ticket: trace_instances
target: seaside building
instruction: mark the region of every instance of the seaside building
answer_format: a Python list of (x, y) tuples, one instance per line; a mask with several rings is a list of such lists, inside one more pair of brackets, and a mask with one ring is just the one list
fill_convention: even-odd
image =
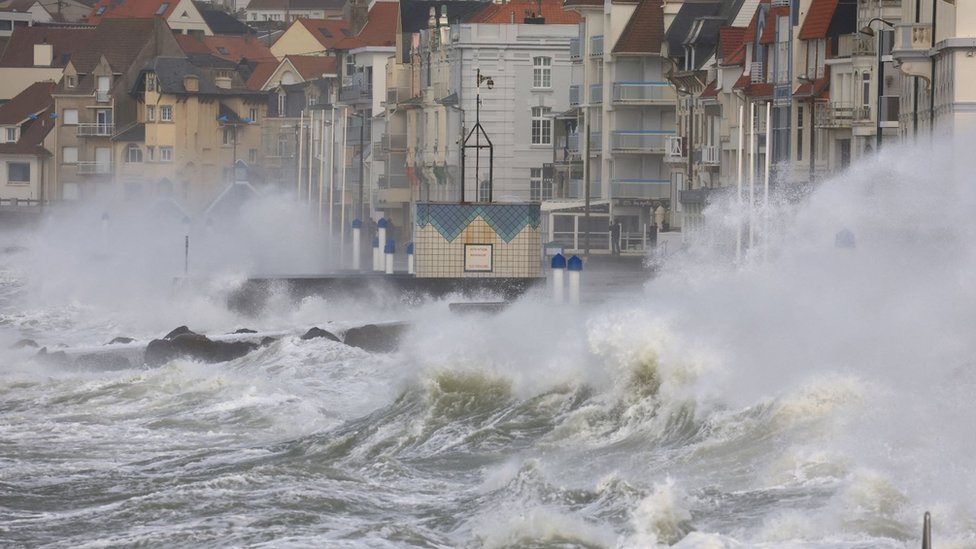
[(42, 26), (18, 27), (10, 37), (0, 57), (0, 101), (9, 100), (36, 82), (50, 81), (59, 82), (66, 66), (71, 57), (85, 46), (94, 33), (93, 28), (65, 28)]
[(53, 81), (34, 83), (0, 108), (0, 211), (18, 211), (37, 210), (50, 196), (50, 160), (53, 147), (53, 137), (51, 133), (55, 123), (51, 93), (55, 86)]

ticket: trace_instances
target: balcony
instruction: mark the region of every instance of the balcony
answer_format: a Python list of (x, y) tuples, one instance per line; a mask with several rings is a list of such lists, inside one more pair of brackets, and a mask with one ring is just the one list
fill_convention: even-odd
[(616, 153), (642, 153), (665, 154), (669, 151), (668, 146), (668, 137), (675, 136), (674, 132), (657, 130), (624, 130), (611, 132), (611, 150)]
[(347, 77), (343, 78), (343, 83), (339, 93), (339, 102), (352, 105), (370, 103), (372, 100), (372, 87), (370, 81), (368, 83), (361, 72), (352, 77)]
[(78, 162), (76, 165), (78, 174), (83, 175), (108, 175), (112, 173), (112, 162), (98, 162), (88, 161), (86, 162)]
[(901, 72), (906, 75), (928, 78), (931, 70), (931, 60), (929, 56), (929, 51), (932, 45), (932, 27), (930, 23), (903, 23), (896, 25), (894, 43), (891, 53), (893, 60), (899, 62)]
[(114, 132), (114, 124), (90, 123), (77, 125), (76, 135), (79, 137), (111, 137)]
[[(581, 179), (573, 179), (569, 181), (566, 198), (577, 199), (581, 199), (585, 198), (585, 180)], [(590, 199), (599, 199), (602, 195), (602, 185), (597, 173), (597, 177), (591, 178), (590, 185)]]
[(854, 107), (852, 113), (852, 119), (854, 124), (858, 124), (873, 123), (872, 110), (870, 106), (860, 106), (858, 107)]
[(108, 103), (111, 99), (110, 92), (107, 90), (96, 90), (95, 94), (96, 102), (101, 103)]
[(707, 166), (718, 166), (720, 163), (720, 152), (718, 146), (714, 145), (705, 145), (700, 148), (700, 163)]
[(578, 38), (571, 38), (570, 41), (570, 59), (575, 60), (581, 59), (582, 55), (582, 41)]
[(405, 174), (384, 174), (379, 177), (378, 185), (380, 189), (405, 189), (410, 188), (409, 180)]
[(668, 135), (665, 140), (666, 151), (665, 156), (665, 163), (682, 164), (686, 162), (687, 158), (684, 143), (684, 138), (676, 135)]
[(851, 45), (851, 56), (866, 56), (870, 57), (876, 55), (876, 41), (874, 37), (864, 35), (859, 33), (852, 34)]
[(827, 128), (850, 128), (855, 118), (855, 108), (853, 104), (849, 103), (833, 103), (818, 106), (817, 113), (816, 127)]
[(614, 179), (611, 184), (612, 194), (613, 198), (618, 199), (622, 198), (643, 199), (670, 199), (671, 185), (670, 180), (664, 179)]
[[(581, 134), (577, 133), (567, 135), (566, 140), (566, 147), (569, 152), (575, 154), (579, 154), (583, 152), (580, 149)], [(591, 152), (602, 150), (602, 134), (599, 132), (591, 132), (590, 139), (590, 146)]]
[(602, 56), (604, 52), (604, 35), (599, 35), (597, 36), (592, 36), (590, 39), (590, 50), (589, 55), (592, 57)]
[(581, 101), (580, 94), (580, 85), (572, 85), (569, 89), (569, 104), (572, 106), (576, 106), (580, 105)]
[(602, 93), (603, 87), (602, 83), (600, 84), (594, 84), (590, 85), (590, 104), (602, 104)]
[(676, 102), (676, 94), (674, 89), (669, 83), (663, 82), (613, 82), (612, 87), (612, 101), (616, 104), (633, 104), (646, 105), (661, 104), (670, 105)]

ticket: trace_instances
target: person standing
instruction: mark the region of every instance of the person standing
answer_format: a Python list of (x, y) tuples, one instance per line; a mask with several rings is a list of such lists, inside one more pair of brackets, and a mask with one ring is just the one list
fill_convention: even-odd
[(621, 225), (619, 221), (615, 221), (610, 225), (610, 229), (611, 251), (612, 255), (620, 255), (620, 247)]

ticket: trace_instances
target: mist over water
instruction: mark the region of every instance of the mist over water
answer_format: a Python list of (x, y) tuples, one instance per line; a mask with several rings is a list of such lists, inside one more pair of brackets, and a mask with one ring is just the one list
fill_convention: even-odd
[[(665, 259), (641, 291), (614, 295), (603, 304), (579, 308), (555, 307), (542, 292), (527, 296), (497, 315), (453, 315), (446, 299), (410, 302), (319, 297), (296, 301), (274, 294), (260, 316), (247, 316), (228, 307), (226, 297), (248, 275), (322, 273), (340, 266), (314, 217), (282, 195), (248, 202), (238, 219), (190, 220), (190, 276), (207, 280), (193, 287), (174, 287), (173, 278), (183, 273), (183, 219), (146, 210), (111, 211), (109, 229), (103, 233), (102, 206), (59, 212), (35, 231), (0, 236), (0, 246), (24, 246), (0, 257), (0, 546), (536, 547), (833, 548), (919, 547), (922, 512), (933, 512), (935, 547), (976, 547), (976, 414), (971, 400), (976, 391), (976, 212), (975, 158), (943, 146), (886, 146), (880, 154), (805, 193), (786, 185), (775, 192), (768, 211), (757, 211), (753, 244), (736, 264), (734, 228), (750, 218), (728, 202), (710, 206), (708, 235)], [(278, 341), (237, 360), (213, 365), (178, 359), (159, 367), (116, 371), (59, 366), (34, 359), (35, 349), (12, 349), (25, 336), (50, 349), (100, 346), (120, 334), (144, 343), (183, 323), (202, 333), (222, 334), (240, 327), (284, 333)], [(304, 341), (297, 336), (313, 325), (335, 330), (385, 320), (406, 320), (412, 327), (397, 352), (379, 355), (323, 339)], [(837, 232), (846, 228), (857, 238), (855, 248), (835, 247)]]

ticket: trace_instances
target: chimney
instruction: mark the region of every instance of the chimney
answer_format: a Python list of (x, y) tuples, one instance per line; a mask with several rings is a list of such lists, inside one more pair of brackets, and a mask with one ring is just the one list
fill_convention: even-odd
[(433, 29), (437, 27), (436, 8), (432, 6), (429, 8), (428, 29)]
[(441, 13), (439, 23), (440, 27), (444, 27), (448, 26), (448, 10), (446, 4), (441, 4)]
[(45, 43), (35, 44), (34, 47), (34, 56), (33, 65), (36, 67), (50, 67), (53, 61), (53, 45), (47, 44), (45, 39)]
[(194, 75), (185, 75), (183, 78), (183, 86), (186, 92), (199, 92), (199, 84), (198, 77)]

